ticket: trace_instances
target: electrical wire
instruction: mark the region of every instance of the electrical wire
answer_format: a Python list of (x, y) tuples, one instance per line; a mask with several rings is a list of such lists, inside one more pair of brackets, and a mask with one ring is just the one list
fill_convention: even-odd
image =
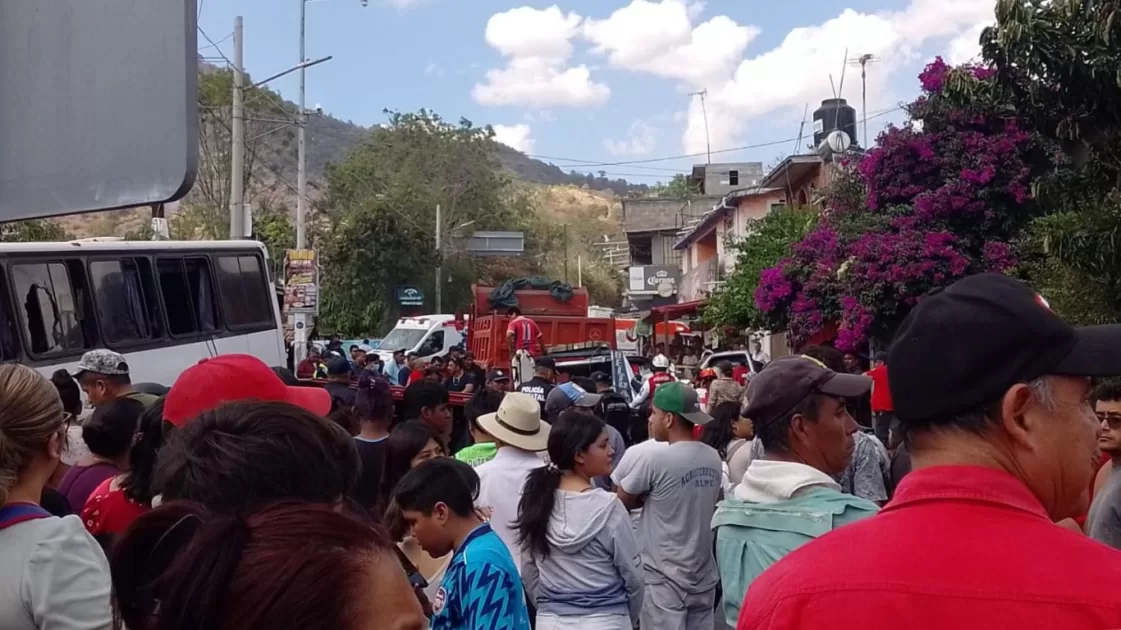
[[(532, 154), (527, 154), (527, 156), (535, 159), (580, 162), (582, 163), (564, 165), (568, 168), (607, 166), (628, 166), (661, 162), (700, 157), (706, 157), (709, 152), (699, 152), (697, 153), (651, 158), (610, 162), (602, 162), (586, 160), (582, 162), (575, 158), (569, 158)], [(712, 151), (711, 154), (720, 154), (781, 145), (798, 140), (798, 136), (780, 140), (769, 141)], [(868, 116), (869, 121), (904, 109), (903, 106), (897, 106)]]

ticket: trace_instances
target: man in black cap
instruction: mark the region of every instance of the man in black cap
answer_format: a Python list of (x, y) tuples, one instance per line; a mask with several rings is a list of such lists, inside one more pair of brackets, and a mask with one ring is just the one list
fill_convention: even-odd
[(1045, 299), (1019, 281), (993, 273), (967, 277), (924, 298), (904, 320), (888, 353), (889, 381), (895, 412), (911, 453), (913, 471), (903, 479), (891, 502), (874, 518), (841, 528), (787, 556), (754, 581), (745, 598), (739, 629), (894, 628), (923, 629), (1000, 627), (1020, 630), (1121, 627), (1121, 552), (1055, 525), (1084, 511), (1098, 455), (1099, 424), (1090, 406), (1091, 378), (1121, 374), (1121, 325), (1073, 328), (1053, 313)]
[(843, 492), (835, 478), (844, 473), (853, 456), (858, 425), (848, 411), (846, 399), (864, 395), (870, 390), (873, 381), (865, 376), (833, 372), (816, 358), (800, 355), (775, 359), (750, 381), (747, 392), (748, 403), (740, 415), (750, 419), (766, 455), (752, 460), (741, 482), (734, 487), (733, 498), (723, 502), (712, 519), (717, 539), (717, 563), (722, 577), (725, 620), (735, 624), (743, 598), (753, 581), (778, 559), (835, 528), (876, 514), (878, 507), (872, 502)]
[(351, 388), (351, 364), (345, 357), (337, 356), (330, 359), (327, 364), (328, 383), (324, 387), (330, 393), (332, 400), (332, 410), (344, 409), (349, 410), (353, 408), (356, 398), (356, 391)]
[(552, 358), (542, 357), (535, 361), (534, 377), (518, 386), (517, 392), (532, 395), (541, 405), (543, 413), (548, 395), (555, 386), (556, 374), (556, 363)]
[(510, 391), (510, 374), (508, 370), (498, 369), (492, 369), (487, 373), (486, 380), (486, 388), (493, 391), (504, 392)]

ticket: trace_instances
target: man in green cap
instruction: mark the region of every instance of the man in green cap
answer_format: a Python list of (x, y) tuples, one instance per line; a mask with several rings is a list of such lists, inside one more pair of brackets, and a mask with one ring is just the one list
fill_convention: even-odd
[(710, 524), (721, 490), (721, 459), (715, 449), (695, 439), (694, 428), (713, 419), (700, 408), (696, 390), (680, 382), (662, 383), (655, 391), (649, 425), (651, 437), (666, 446), (655, 449), (628, 449), (612, 478), (620, 498), (629, 509), (643, 507), (638, 527), (645, 578), (645, 594), (641, 620), (642, 630), (710, 630), (714, 624), (714, 601), (718, 575), (713, 553), (713, 535)]

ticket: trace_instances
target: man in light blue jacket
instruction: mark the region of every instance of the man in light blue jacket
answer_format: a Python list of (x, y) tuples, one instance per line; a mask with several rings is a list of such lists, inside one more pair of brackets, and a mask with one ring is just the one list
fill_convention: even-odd
[(879, 507), (867, 500), (843, 493), (833, 477), (842, 474), (852, 457), (858, 426), (847, 410), (845, 399), (867, 394), (873, 381), (866, 376), (835, 373), (815, 359), (803, 355), (774, 360), (749, 383), (747, 403), (742, 415), (751, 419), (764, 448), (764, 457), (753, 460), (733, 496), (720, 504), (711, 522), (716, 534), (716, 558), (723, 588), (723, 611), (728, 624), (735, 626), (745, 594), (753, 580), (777, 561), (800, 546), (839, 527), (875, 514)]

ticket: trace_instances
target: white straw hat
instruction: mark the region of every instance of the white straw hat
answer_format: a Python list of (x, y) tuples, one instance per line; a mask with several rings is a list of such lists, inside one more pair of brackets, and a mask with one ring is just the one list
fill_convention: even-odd
[(542, 420), (540, 403), (531, 395), (515, 392), (506, 393), (496, 413), (480, 415), (477, 420), (481, 428), (500, 442), (528, 451), (537, 452), (546, 451), (550, 425)]

